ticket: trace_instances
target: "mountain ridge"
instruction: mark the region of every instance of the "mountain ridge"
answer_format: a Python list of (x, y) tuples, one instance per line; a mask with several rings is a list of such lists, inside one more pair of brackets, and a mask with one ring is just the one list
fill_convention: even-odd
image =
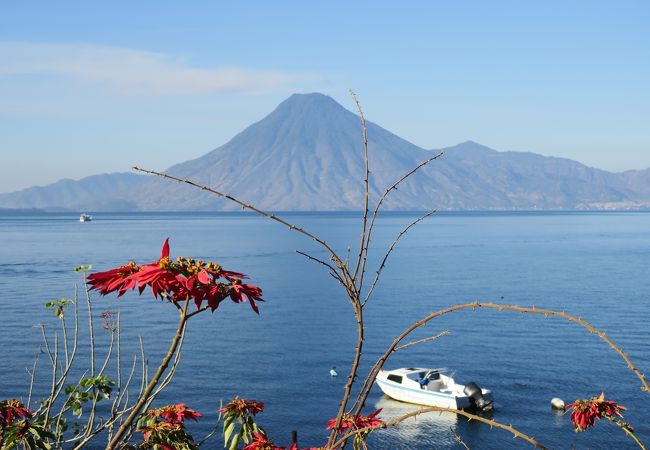
[[(221, 190), (262, 208), (273, 210), (359, 210), (363, 202), (362, 184), (364, 169), (362, 130), (359, 117), (328, 96), (314, 93), (292, 95), (280, 104), (267, 116), (252, 124), (223, 145), (197, 158), (173, 165), (165, 172)], [(614, 173), (590, 167), (570, 159), (544, 156), (528, 152), (500, 152), (472, 141), (465, 142), (443, 149), (444, 156), (418, 171), (387, 199), (385, 208), (396, 210), (456, 209), (460, 210), (567, 209), (641, 209), (650, 207), (650, 169)], [(53, 184), (0, 195), (0, 208), (64, 208), (74, 210), (104, 211), (108, 210), (149, 211), (232, 210), (239, 207), (205, 192), (165, 180), (129, 173), (92, 175), (77, 181), (62, 180)], [(371, 176), (370, 195), (375, 199), (394, 181), (434, 153), (407, 141), (374, 123), (368, 121), (367, 130)]]

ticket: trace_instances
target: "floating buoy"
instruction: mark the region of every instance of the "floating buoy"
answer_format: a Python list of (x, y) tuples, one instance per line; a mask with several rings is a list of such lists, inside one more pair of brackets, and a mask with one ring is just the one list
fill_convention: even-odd
[(565, 409), (565, 404), (563, 400), (559, 398), (556, 397), (551, 399), (551, 407), (556, 410), (560, 410), (564, 411)]
[(335, 377), (339, 376), (338, 375), (338, 374), (335, 369), (337, 368), (334, 365), (330, 370), (330, 376)]

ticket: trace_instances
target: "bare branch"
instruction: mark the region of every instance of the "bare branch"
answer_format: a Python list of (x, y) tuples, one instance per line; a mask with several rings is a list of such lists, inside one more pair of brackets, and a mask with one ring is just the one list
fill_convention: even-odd
[(295, 252), (311, 260), (327, 267), (330, 271), (330, 275), (332, 275), (340, 284), (344, 285), (345, 283), (338, 271), (330, 264), (324, 261), (306, 253), (298, 250)]
[[(369, 167), (368, 146), (366, 120), (358, 98), (353, 90), (349, 90), (350, 94), (355, 102), (357, 110), (359, 114), (362, 130), (365, 168), (364, 189), (364, 210), (362, 224), (362, 229), (359, 241), (359, 249), (352, 279), (354, 283), (356, 281), (362, 258), (366, 259), (364, 254), (367, 250), (367, 248), (364, 250), (366, 238), (366, 234), (368, 218), (369, 190)], [(361, 287), (359, 287), (360, 292)]]
[(382, 272), (386, 264), (388, 258), (393, 251), (402, 236), (406, 234), (409, 230), (411, 228), (421, 221), (427, 218), (437, 211), (435, 209), (419, 217), (402, 230), (394, 240), (390, 246), (383, 259), (373, 281), (369, 290), (363, 302), (364, 307), (370, 298), (380, 278)]
[(336, 417), (336, 421), (328, 439), (327, 448), (336, 448), (331, 445), (335, 441), (337, 434), (336, 430), (340, 427), (351, 394), (352, 388), (355, 383), (358, 372), (359, 365), (361, 357), (364, 340), (363, 309), (361, 303), (352, 301), (352, 303), (357, 321), (357, 339), (355, 351), (355, 355), (353, 359), (349, 376), (344, 387), (344, 393), (341, 401), (339, 405), (339, 410)]
[(435, 335), (425, 338), (418, 340), (399, 346), (394, 349), (395, 352), (418, 344), (435, 340), (445, 335), (449, 334), (449, 330), (445, 330)]
[(188, 319), (195, 315), (196, 315), (210, 309), (210, 305), (206, 305), (192, 312), (187, 314), (187, 317)]
[(384, 423), (378, 425), (362, 428), (349, 432), (340, 438), (331, 448), (336, 448), (341, 445), (356, 434), (365, 433), (373, 430), (386, 428), (395, 426), (408, 419), (425, 413), (434, 412), (448, 412), (463, 416), (471, 420), (475, 420), (486, 424), (512, 433), (515, 438), (523, 439), (535, 447), (542, 449), (547, 449), (532, 437), (525, 434), (519, 431), (510, 425), (505, 425), (495, 421), (467, 412), (467, 411), (435, 406), (431, 406), (404, 415)]
[(45, 325), (43, 324), (38, 324), (33, 326), (41, 329), (41, 331), (46, 351), (47, 354), (50, 360), (50, 364), (54, 364), (54, 358), (52, 353), (47, 335), (45, 331)]
[[(95, 377), (95, 355), (94, 330), (92, 312), (92, 307), (90, 297), (90, 292), (87, 283), (84, 284), (85, 290), (85, 294), (87, 306), (88, 314), (89, 325), (90, 363), (91, 367), (90, 368), (91, 377)], [(86, 274), (83, 270), (83, 278), (85, 283)]]
[(650, 394), (650, 387), (647, 382), (645, 377), (636, 367), (625, 352), (612, 341), (604, 332), (600, 331), (582, 319), (560, 312), (532, 307), (522, 307), (514, 305), (510, 305), (493, 303), (481, 303), (477, 301), (469, 303), (456, 305), (431, 313), (420, 321), (416, 322), (410, 326), (393, 341), (386, 351), (377, 361), (371, 369), (360, 391), (356, 403), (356, 415), (360, 412), (366, 401), (378, 372), (382, 369), (384, 363), (403, 339), (416, 329), (426, 324), (431, 320), (437, 317), (453, 312), (466, 309), (476, 309), (480, 308), (493, 309), (499, 311), (507, 310), (522, 313), (529, 313), (562, 318), (571, 322), (579, 324), (591, 333), (596, 335), (618, 354), (626, 362), (629, 369), (635, 374), (642, 384), (641, 390)]
[(450, 428), (450, 432), (452, 435), (455, 441), (461, 445), (467, 450), (470, 450), (470, 447), (463, 441), (461, 436), (455, 432), (453, 428), (451, 426)]
[(217, 433), (219, 428), (223, 413), (222, 414), (221, 410), (223, 406), (223, 401), (220, 401), (220, 406), (218, 410), (219, 412), (215, 425), (201, 441), (199, 441), (197, 445), (199, 448), (215, 434)]
[(30, 376), (30, 382), (28, 394), (28, 399), (26, 404), (27, 408), (30, 408), (33, 391), (35, 380), (37, 366), (39, 361), (42, 350), (39, 348), (34, 359), (34, 362), (31, 370), (27, 369), (27, 371)]
[(415, 166), (412, 170), (405, 174), (386, 189), (378, 201), (373, 212), (368, 229), (365, 243), (364, 258), (362, 265), (359, 283), (359, 291), (362, 290), (368, 251), (372, 233), (377, 216), (384, 201), (392, 190), (396, 190), (401, 183), (420, 169), (443, 155), (443, 152), (440, 152)]
[(228, 194), (213, 189), (207, 186), (201, 185), (189, 179), (185, 179), (164, 173), (152, 170), (140, 168), (136, 166), (132, 170), (154, 175), (186, 184), (227, 199), (239, 205), (243, 208), (254, 212), (264, 217), (282, 224), (291, 230), (295, 231), (305, 236), (324, 247), (328, 251), (338, 267), (340, 268), (347, 281), (351, 281), (351, 277), (347, 268), (341, 259), (326, 242), (302, 228), (294, 225), (280, 218), (273, 214), (268, 213), (252, 205), (246, 203)]

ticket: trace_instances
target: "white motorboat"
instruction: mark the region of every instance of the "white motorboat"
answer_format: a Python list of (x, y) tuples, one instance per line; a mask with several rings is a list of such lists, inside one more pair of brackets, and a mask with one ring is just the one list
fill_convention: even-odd
[(88, 222), (92, 220), (92, 218), (90, 215), (83, 213), (80, 216), (79, 221), (82, 222)]
[(464, 385), (456, 383), (452, 377), (442, 373), (443, 369), (409, 368), (401, 368), (393, 370), (381, 370), (375, 380), (381, 389), (387, 396), (400, 401), (429, 406), (439, 406), (454, 409), (466, 409), (475, 408), (481, 410), (491, 410), (493, 401), (491, 391), (486, 389), (481, 389), (476, 383), (471, 382)]

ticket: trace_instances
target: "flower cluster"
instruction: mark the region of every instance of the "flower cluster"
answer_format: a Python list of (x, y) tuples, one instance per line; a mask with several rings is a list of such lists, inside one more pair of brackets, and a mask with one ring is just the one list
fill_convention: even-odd
[[(267, 438), (265, 434), (261, 433), (254, 433), (252, 442), (248, 445), (243, 448), (243, 450), (286, 450), (286, 447), (279, 447), (274, 444)], [(294, 450), (294, 446), (289, 450)]]
[(243, 416), (251, 414), (256, 415), (264, 410), (264, 403), (253, 400), (248, 400), (242, 399), (235, 397), (226, 406), (219, 409), (220, 413), (233, 415), (238, 416)]
[(202, 306), (203, 302), (207, 302), (209, 308), (214, 311), (222, 301), (228, 297), (236, 303), (248, 301), (255, 312), (260, 314), (256, 301), (263, 301), (261, 288), (241, 282), (248, 277), (242, 273), (227, 271), (216, 263), (179, 257), (173, 262), (169, 256), (169, 239), (166, 239), (162, 247), (160, 258), (152, 263), (141, 265), (131, 262), (123, 266), (103, 272), (94, 273), (86, 276), (91, 289), (97, 290), (102, 296), (116, 291), (119, 296), (137, 287), (140, 294), (149, 286), (155, 298), (164, 298), (176, 303), (192, 299), (199, 310)]
[(186, 419), (191, 419), (197, 421), (201, 414), (191, 409), (187, 408), (185, 404), (181, 403), (180, 404), (168, 405), (148, 411), (147, 416), (151, 418), (159, 418), (166, 422), (174, 424), (182, 423)]
[[(354, 435), (353, 442), (353, 447), (355, 450), (363, 448), (366, 448), (365, 441), (372, 430), (377, 427), (383, 425), (383, 421), (377, 417), (382, 409), (379, 409), (367, 416), (358, 415), (354, 416), (345, 413), (337, 430), (339, 434), (344, 434), (347, 432), (361, 430)], [(334, 429), (336, 426), (336, 419), (331, 419), (326, 425), (326, 429)]]
[(31, 410), (24, 406), (20, 401), (14, 399), (12, 400), (2, 400), (0, 403), (0, 426), (5, 427), (11, 426), (16, 420), (30, 419), (32, 418), (32, 414)]
[[(243, 448), (242, 450), (287, 450), (287, 448), (283, 447), (277, 446), (267, 438), (265, 434), (261, 433), (255, 433), (251, 443)], [(298, 449), (297, 444), (292, 443), (288, 450), (319, 450), (318, 448), (308, 448)]]
[[(376, 427), (382, 425), (383, 421), (377, 417), (382, 409), (379, 409), (367, 416), (358, 415), (354, 417), (346, 413), (343, 417), (338, 430), (341, 435), (346, 430), (357, 430), (370, 427)], [(327, 429), (333, 429), (336, 425), (336, 419), (331, 419), (326, 426)]]
[[(33, 415), (32, 411), (14, 398), (13, 400), (2, 400), (0, 403), (0, 447), (4, 448), (11, 448), (19, 442), (31, 441), (27, 443), (36, 443), (36, 438), (40, 438), (40, 427), (34, 428), (34, 437), (29, 432)], [(24, 447), (27, 448), (36, 448), (34, 447)]]
[(625, 411), (625, 407), (618, 405), (614, 400), (605, 400), (604, 393), (597, 397), (593, 397), (588, 400), (578, 400), (565, 406), (567, 409), (572, 408), (571, 420), (574, 426), (576, 432), (584, 431), (589, 428), (593, 427), (596, 419), (605, 418), (615, 422), (620, 426), (632, 432), (632, 428), (627, 424), (618, 421), (617, 418), (623, 418), (621, 411)]
[(193, 450), (198, 448), (192, 437), (185, 431), (184, 420), (187, 419), (198, 420), (201, 414), (191, 409), (187, 408), (185, 404), (173, 404), (150, 410), (147, 413), (138, 423), (137, 431), (143, 433), (144, 437), (144, 441), (141, 446), (144, 448), (155, 448), (163, 450)]

